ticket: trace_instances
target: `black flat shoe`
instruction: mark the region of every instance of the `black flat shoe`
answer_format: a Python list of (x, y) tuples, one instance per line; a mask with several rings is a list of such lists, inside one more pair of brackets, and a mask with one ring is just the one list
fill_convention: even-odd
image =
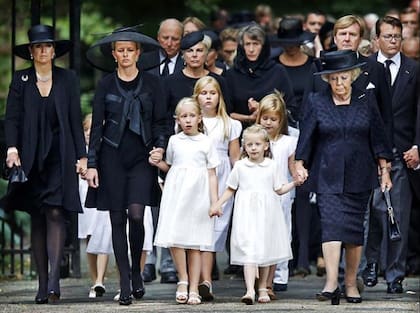
[(53, 291), (50, 291), (48, 295), (48, 298), (47, 299), (49, 304), (58, 304), (60, 299), (60, 294)]
[(145, 292), (145, 288), (141, 288), (134, 290), (132, 293), (133, 297), (138, 300), (142, 298), (144, 296)]
[(400, 294), (403, 293), (402, 280), (397, 280), (395, 281), (387, 284), (387, 293), (392, 294), (396, 294), (396, 293)]
[(43, 298), (39, 297), (36, 297), (35, 300), (35, 304), (47, 304), (48, 302), (48, 297)]
[(123, 305), (127, 306), (132, 304), (132, 302), (131, 297), (122, 297), (120, 296), (119, 300), (119, 304), (122, 305)]
[(362, 298), (360, 296), (358, 297), (351, 297), (345, 296), (347, 302), (350, 303), (360, 303), (362, 302)]

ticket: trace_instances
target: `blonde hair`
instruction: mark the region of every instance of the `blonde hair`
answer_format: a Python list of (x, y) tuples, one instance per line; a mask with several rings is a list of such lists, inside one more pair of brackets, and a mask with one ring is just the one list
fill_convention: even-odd
[(229, 137), (229, 117), (226, 111), (226, 106), (220, 85), (217, 80), (213, 77), (209, 76), (204, 76), (198, 80), (195, 84), (193, 94), (193, 98), (198, 102), (198, 97), (206, 85), (210, 84), (214, 88), (215, 88), (219, 96), (219, 101), (217, 106), (216, 115), (222, 119), (223, 123), (223, 139), (228, 141)]
[(89, 130), (91, 128), (92, 120), (92, 113), (90, 113), (86, 115), (83, 121), (83, 127), (84, 131)]
[(202, 30), (206, 28), (206, 26), (204, 22), (198, 18), (194, 16), (188, 16), (182, 21), (182, 25), (184, 26), (188, 23), (190, 23), (194, 24), (197, 28), (198, 30)]
[[(193, 106), (197, 114), (200, 115), (202, 114), (201, 111), (200, 105), (198, 103), (195, 98), (191, 97), (183, 97), (178, 103), (175, 109), (175, 117), (178, 118), (179, 118), (180, 111), (183, 105), (185, 105), (189, 104)], [(202, 133), (204, 133), (204, 126), (202, 120), (198, 123), (198, 131)], [(181, 132), (182, 131), (181, 127), (177, 127), (177, 133)]]
[(268, 157), (271, 158), (270, 141), (270, 139), (268, 133), (264, 127), (258, 124), (253, 124), (255, 125), (250, 126), (243, 131), (242, 140), (242, 145), (243, 149), (242, 151), (241, 158), (245, 158), (248, 157), (248, 156), (245, 149), (245, 144), (247, 135), (254, 134), (259, 134), (263, 140), (264, 141), (268, 144), (268, 148), (264, 153), (264, 157)]
[(286, 105), (283, 96), (284, 95), (275, 89), (274, 93), (269, 94), (264, 97), (260, 102), (258, 115), (257, 116), (256, 123), (260, 124), (261, 119), (262, 115), (273, 112), (279, 116), (280, 120), (280, 127), (276, 136), (276, 137), (280, 134), (288, 135), (288, 125)]
[(347, 15), (338, 19), (334, 25), (333, 32), (333, 34), (335, 37), (339, 29), (343, 29), (349, 27), (354, 24), (357, 24), (359, 27), (359, 34), (360, 38), (363, 38), (365, 29), (366, 28), (364, 20), (360, 17), (355, 15)]

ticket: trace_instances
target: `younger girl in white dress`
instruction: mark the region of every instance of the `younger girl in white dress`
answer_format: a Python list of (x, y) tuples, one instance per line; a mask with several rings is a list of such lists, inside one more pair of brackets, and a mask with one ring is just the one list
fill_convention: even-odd
[[(216, 79), (210, 76), (206, 76), (199, 79), (195, 84), (193, 96), (198, 102), (201, 108), (205, 132), (211, 139), (217, 150), (220, 162), (219, 166), (215, 169), (218, 180), (218, 196), (222, 194), (225, 188), (227, 178), (233, 165), (240, 158), (240, 149), (239, 138), (243, 127), (239, 121), (231, 119), (227, 114), (224, 100), (220, 86)], [(215, 259), (215, 253), (224, 251), (232, 213), (233, 199), (231, 199), (223, 205), (223, 215), (215, 218), (215, 224), (213, 232), (213, 241), (211, 245), (201, 247), (202, 255), (202, 261), (201, 282), (199, 286), (200, 296), (206, 301), (211, 301), (214, 297), (212, 291), (212, 269)]]
[(276, 162), (266, 157), (270, 150), (268, 133), (262, 126), (256, 124), (246, 129), (243, 134), (243, 147), (246, 153), (247, 157), (236, 162), (227, 182), (227, 188), (221, 197), (211, 208), (212, 212), (222, 213), (221, 208), (222, 204), (236, 192), (233, 216), (231, 239), (231, 264), (243, 265), (246, 288), (246, 293), (240, 300), (247, 304), (253, 304), (255, 299), (255, 292), (254, 287), (255, 279), (259, 277), (258, 286), (258, 302), (265, 303), (270, 301), (267, 291), (266, 282), (270, 265), (291, 259), (292, 255), (286, 224), (280, 202), (280, 195), (289, 191), (300, 182), (296, 181), (288, 183), (278, 170)]
[[(285, 103), (281, 94), (277, 92), (266, 96), (260, 101), (259, 112), (257, 116), (257, 123), (263, 126), (268, 133), (270, 140), (270, 148), (273, 160), (276, 162), (278, 169), (283, 177), (296, 177), (294, 158), (297, 142), (297, 138), (288, 134), (287, 116)], [(284, 291), (287, 287), (289, 273), (287, 260), (286, 260), (270, 267), (267, 283), (267, 287), (271, 300), (275, 299), (275, 295), (272, 289), (273, 280), (276, 285), (282, 287)], [(292, 239), (292, 220), (291, 213), (292, 205), (291, 192), (286, 194), (281, 195), (281, 203), (287, 228), (289, 243)]]
[(217, 182), (216, 171), (219, 161), (215, 147), (210, 138), (203, 134), (201, 111), (197, 101), (192, 98), (182, 98), (175, 109), (176, 120), (182, 132), (170, 137), (166, 153), (166, 161), (159, 161), (159, 152), (152, 150), (149, 162), (164, 171), (168, 171), (165, 181), (160, 207), (160, 212), (154, 245), (170, 248), (179, 279), (175, 300), (179, 303), (198, 304), (202, 302), (198, 292), (198, 286), (201, 268), (201, 256), (200, 247), (212, 245), (213, 239), (214, 220), (210, 211), (211, 204), (217, 200)]
[[(94, 298), (102, 296), (105, 292), (104, 280), (109, 258), (109, 254), (113, 254), (112, 243), (111, 224), (109, 215), (109, 211), (102, 211), (91, 208), (85, 208), (85, 201), (88, 188), (87, 181), (79, 177), (79, 193), (83, 210), (83, 214), (78, 214), (78, 239), (87, 239), (87, 247), (86, 249), (90, 275), (93, 284), (89, 292), (89, 298)], [(83, 121), (83, 125), (86, 143), (88, 146), (91, 126), (92, 115), (88, 114)]]

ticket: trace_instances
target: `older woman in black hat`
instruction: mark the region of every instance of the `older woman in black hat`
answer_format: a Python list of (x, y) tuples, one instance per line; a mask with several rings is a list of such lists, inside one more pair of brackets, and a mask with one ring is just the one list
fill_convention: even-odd
[(307, 101), (304, 105), (304, 111), (296, 153), (296, 165), (298, 174), (308, 180), (305, 184), (308, 190), (317, 193), (317, 200), (321, 217), (322, 249), (326, 266), (326, 282), (321, 293), (317, 295), (319, 300), (331, 299), (331, 304), (339, 304), (340, 292), (337, 281), (341, 247), (345, 248), (346, 267), (345, 272), (345, 288), (347, 302), (358, 303), (362, 301), (356, 285), (356, 275), (361, 256), (364, 237), (363, 221), (370, 193), (377, 184), (379, 172), (382, 190), (392, 187), (387, 161), (392, 158), (382, 120), (377, 108), (375, 97), (371, 90), (360, 90), (351, 84), (360, 75), (360, 67), (365, 63), (359, 63), (355, 52), (346, 50), (324, 53), (322, 60), (322, 71), (318, 72), (329, 85), (328, 90), (309, 94)]
[(164, 82), (169, 115), (173, 116), (177, 103), (184, 97), (192, 96), (195, 83), (200, 78), (208, 75), (214, 77), (219, 83), (229, 111), (229, 96), (224, 78), (206, 69), (205, 64), (210, 49), (212, 44), (211, 38), (203, 33), (202, 31), (198, 31), (189, 33), (182, 38), (181, 43), (181, 49), (185, 66), (183, 70), (167, 77), (166, 77)]
[(252, 124), (255, 122), (258, 111), (258, 102), (266, 95), (273, 92), (276, 89), (284, 94), (286, 103), (288, 109), (293, 108), (295, 104), (291, 82), (284, 67), (270, 59), (270, 44), (265, 32), (261, 26), (255, 23), (251, 23), (240, 30), (237, 54), (233, 67), (226, 72), (226, 81), (231, 95), (232, 109), (231, 117), (240, 121), (244, 126)]
[[(122, 306), (131, 304), (131, 296), (137, 299), (143, 298), (145, 291), (140, 269), (141, 254), (144, 241), (144, 227), (143, 223), (145, 206), (157, 206), (159, 194), (156, 167), (152, 167), (148, 162), (149, 153), (153, 150), (153, 158), (162, 159), (168, 136), (167, 117), (162, 88), (158, 78), (151, 74), (139, 71), (136, 64), (143, 50), (159, 49), (159, 43), (131, 28), (122, 28), (115, 31), (93, 45), (88, 51), (87, 56), (93, 66), (113, 72), (103, 77), (98, 85), (93, 103), (93, 113), (88, 158), (88, 169), (86, 177), (89, 184), (89, 188), (86, 203), (86, 207), (96, 207), (100, 210), (109, 210), (111, 219), (113, 248), (120, 275), (120, 293), (119, 302)], [(127, 218), (128, 220), (131, 257), (131, 268), (128, 256), (128, 246), (126, 230)]]
[(26, 210), (31, 216), (31, 246), (38, 272), (39, 284), (35, 302), (39, 304), (58, 302), (60, 295), (60, 264), (62, 259), (66, 234), (67, 212), (82, 212), (78, 190), (78, 179), (76, 171), (85, 174), (87, 160), (82, 126), (80, 105), (78, 93), (75, 87), (78, 83), (74, 72), (54, 66), (53, 60), (65, 54), (72, 47), (69, 40), (54, 40), (54, 28), (46, 25), (35, 25), (28, 30), (29, 43), (15, 46), (13, 50), (14, 54), (26, 60), (32, 60), (33, 67), (15, 72), (12, 79), (7, 100), (5, 122), (5, 133), (8, 150), (6, 162), (8, 167), (21, 167), (29, 180), (19, 185), (9, 186), (9, 192), (4, 201), (4, 209)]

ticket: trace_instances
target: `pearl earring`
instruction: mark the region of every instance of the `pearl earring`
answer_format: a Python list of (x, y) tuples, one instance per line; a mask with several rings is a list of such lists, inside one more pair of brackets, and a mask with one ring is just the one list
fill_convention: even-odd
[(33, 56), (34, 55), (30, 54), (30, 58), (32, 61), (33, 57)]
[(115, 60), (116, 64), (118, 62), (116, 58)]

